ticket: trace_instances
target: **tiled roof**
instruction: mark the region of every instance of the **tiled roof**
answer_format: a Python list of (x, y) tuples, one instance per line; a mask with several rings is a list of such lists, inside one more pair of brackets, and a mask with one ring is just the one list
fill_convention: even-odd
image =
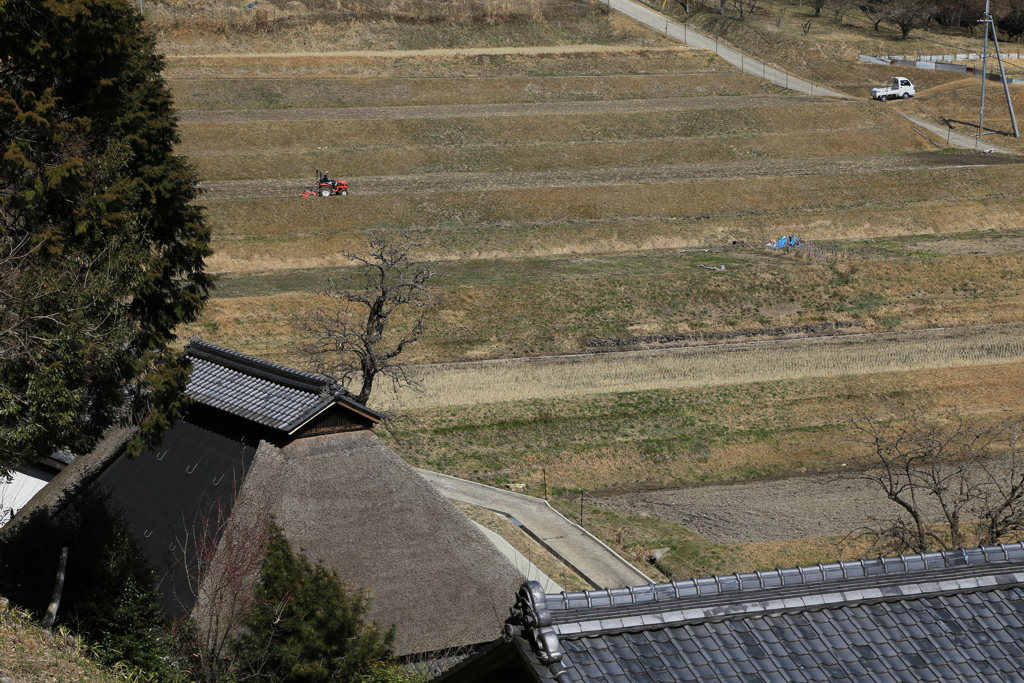
[[(538, 584), (524, 583), (507, 627), (507, 638), (529, 642), (527, 664), (541, 680), (587, 682), (636, 681), (788, 681), (1024, 681), (1024, 610), (1024, 544), (1006, 545), (713, 577), (646, 586), (544, 595)], [(463, 672), (452, 680), (474, 680)]]
[(333, 404), (342, 403), (372, 418), (381, 419), (379, 414), (337, 393), (330, 378), (290, 368), (221, 347), (193, 338), (187, 348), (187, 356), (192, 364), (192, 373), (187, 391), (191, 397), (200, 403), (284, 432), (290, 433)]

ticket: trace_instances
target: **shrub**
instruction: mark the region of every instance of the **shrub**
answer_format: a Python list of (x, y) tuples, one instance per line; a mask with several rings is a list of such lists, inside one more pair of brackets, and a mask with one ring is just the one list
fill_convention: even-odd
[(370, 602), (362, 591), (348, 589), (334, 573), (319, 563), (314, 565), (301, 555), (294, 553), (280, 529), (275, 525), (266, 557), (261, 568), (254, 601), (242, 621), (244, 631), (233, 649), (240, 676), (284, 683), (311, 683), (358, 680), (376, 669), (374, 664), (389, 656), (394, 629), (383, 632), (374, 624), (365, 622)]

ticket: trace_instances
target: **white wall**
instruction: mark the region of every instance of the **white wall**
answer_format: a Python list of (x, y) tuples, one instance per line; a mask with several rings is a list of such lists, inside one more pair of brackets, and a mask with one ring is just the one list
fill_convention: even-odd
[(10, 476), (12, 477), (10, 483), (0, 473), (0, 526), (6, 524), (16, 512), (22, 508), (32, 497), (48, 483), (48, 479), (42, 479), (15, 471), (11, 471)]

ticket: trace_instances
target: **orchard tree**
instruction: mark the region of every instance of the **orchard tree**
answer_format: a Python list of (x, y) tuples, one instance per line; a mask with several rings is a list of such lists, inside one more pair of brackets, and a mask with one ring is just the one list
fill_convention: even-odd
[(169, 348), (175, 326), (196, 319), (212, 285), (202, 260), (209, 252), (209, 232), (197, 205), (197, 176), (186, 160), (172, 153), (179, 136), (170, 95), (161, 75), (162, 63), (136, 9), (125, 0), (0, 0), (0, 470), (65, 449), (78, 453), (88, 452), (107, 428), (120, 423), (141, 427), (130, 448), (136, 453), (153, 442), (184, 408), (182, 394), (189, 373), (180, 352)]
[(875, 0), (866, 4), (859, 5), (859, 8), (872, 24), (875, 31), (880, 31), (880, 24), (886, 20), (889, 9), (889, 0)]
[[(403, 309), (419, 309), (433, 302), (427, 283), (437, 275), (429, 264), (413, 260), (411, 252), (422, 245), (405, 236), (393, 239), (379, 235), (369, 238), (369, 255), (345, 254), (359, 264), (358, 286), (342, 287), (331, 280), (328, 288), (317, 293), (331, 301), (329, 307), (315, 310), (296, 322), (305, 339), (305, 351), (319, 372), (332, 376), (341, 383), (345, 392), (361, 404), (367, 404), (378, 375), (389, 378), (396, 386), (408, 382), (404, 368), (397, 358), (407, 347), (418, 340), (426, 330), (422, 315), (400, 322), (395, 319)], [(349, 390), (356, 382), (359, 387), (358, 391)]]

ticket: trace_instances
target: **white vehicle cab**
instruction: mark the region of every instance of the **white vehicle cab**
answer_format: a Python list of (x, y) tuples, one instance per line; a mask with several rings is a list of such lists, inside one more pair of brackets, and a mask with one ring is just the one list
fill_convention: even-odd
[(890, 87), (874, 88), (871, 91), (872, 98), (883, 102), (888, 100), (897, 98), (908, 99), (916, 94), (914, 86), (909, 79), (902, 77), (893, 77)]

